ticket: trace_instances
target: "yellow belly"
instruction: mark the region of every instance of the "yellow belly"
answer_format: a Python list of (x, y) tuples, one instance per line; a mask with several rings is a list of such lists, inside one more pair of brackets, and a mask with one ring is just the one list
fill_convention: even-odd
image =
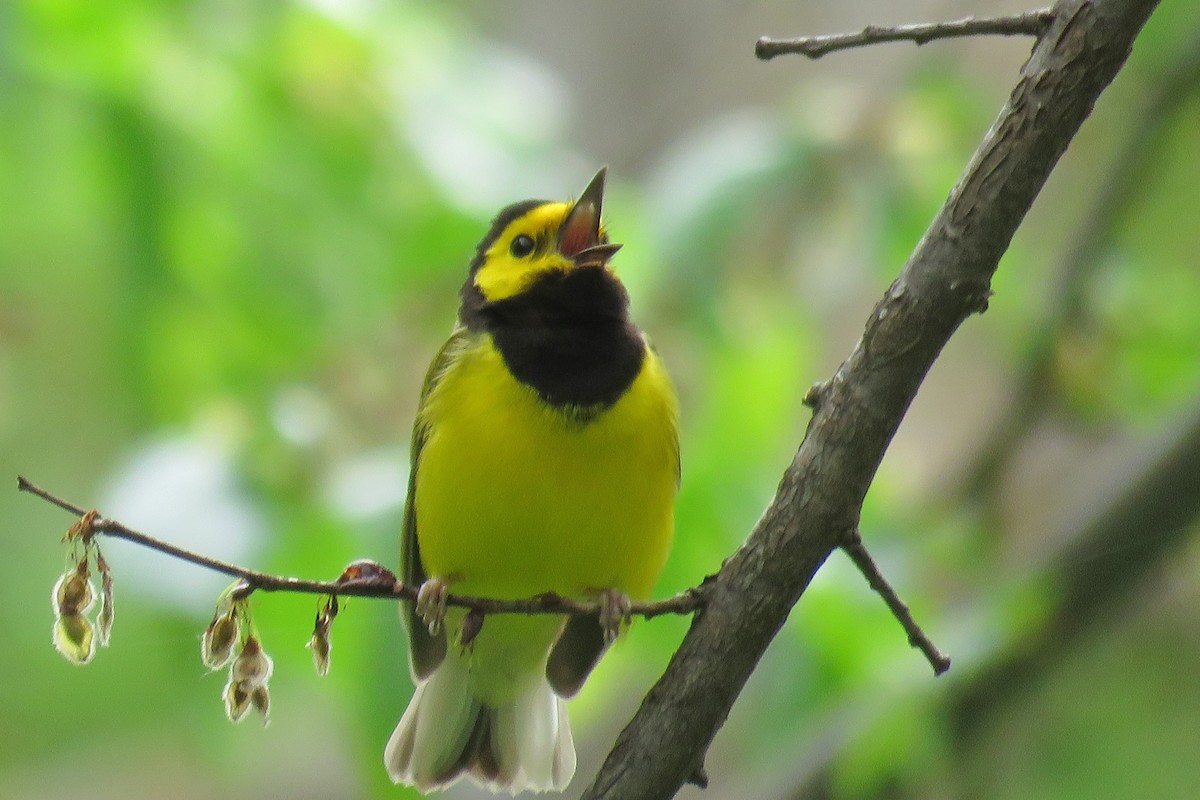
[(664, 563), (673, 534), (673, 508), (678, 472), (675, 399), (668, 377), (653, 352), (631, 387), (613, 406), (588, 422), (577, 422), (541, 402), (533, 390), (513, 379), (485, 334), (460, 355), (432, 391), (421, 412), (428, 434), (417, 464), (415, 507), (419, 547), (426, 574), (450, 579), (454, 591), (497, 597), (522, 597), (550, 590), (575, 597), (613, 586), (636, 598), (647, 597)]

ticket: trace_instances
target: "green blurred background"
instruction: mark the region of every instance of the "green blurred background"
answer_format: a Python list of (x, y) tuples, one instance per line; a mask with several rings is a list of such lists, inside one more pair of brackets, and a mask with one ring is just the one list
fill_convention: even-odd
[[(663, 596), (696, 583), (739, 544), (769, 499), (809, 417), (799, 399), (849, 352), (873, 304), (907, 257), (1013, 85), (1029, 41), (982, 39), (760, 63), (751, 55), (756, 37), (856, 29), (864, 25), (1026, 10), (1020, 3), (612, 3), (215, 0), (211, 2), (11, 0), (0, 6), (0, 474), (19, 474), (162, 538), (272, 572), (330, 578), (355, 557), (396, 560), (411, 418), (423, 369), (450, 327), (470, 250), (500, 206), (530, 196), (566, 198), (609, 163), (608, 217), (638, 319), (662, 350), (682, 392), (684, 473), (675, 550), (658, 591)], [(862, 533), (888, 575), (955, 665), (937, 680), (845, 558), (833, 555), (764, 659), (709, 753), (710, 789), (683, 798), (1170, 798), (1195, 796), (1200, 785), (1200, 549), (1186, 498), (1151, 484), (1152, 507), (1186, 509), (1165, 527), (1149, 512), (1098, 537), (1108, 504), (1182, 446), (1184, 470), (1200, 470), (1187, 439), (1200, 409), (1200, 68), (1200, 7), (1165, 3), (1049, 183), (999, 269), (991, 311), (968, 321), (930, 374), (867, 499)], [(85, 668), (72, 667), (51, 649), (49, 590), (66, 562), (59, 538), (71, 519), (11, 487), (0, 495), (5, 644), (0, 651), (0, 798), (359, 798), (415, 796), (386, 782), (380, 752), (411, 691), (395, 609), (376, 601), (351, 601), (333, 629), (333, 673), (318, 679), (304, 649), (317, 601), (303, 596), (256, 597), (255, 617), (275, 664), (271, 725), (227, 723), (219, 700), (224, 676), (204, 673), (197, 646), (223, 579), (115, 541), (102, 545), (117, 578), (114, 641)], [(639, 623), (571, 706), (583, 787), (684, 633), (684, 619)], [(478, 796), (461, 784), (448, 797)]]

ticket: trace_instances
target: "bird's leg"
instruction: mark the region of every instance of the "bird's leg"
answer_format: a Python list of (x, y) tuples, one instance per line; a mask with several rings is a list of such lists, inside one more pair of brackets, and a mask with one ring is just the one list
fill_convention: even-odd
[(415, 609), (417, 614), (428, 628), (431, 635), (436, 636), (441, 631), (446, 613), (449, 583), (446, 579), (436, 576), (426, 580), (418, 589), (417, 598)]
[(616, 640), (621, 631), (622, 627), (630, 622), (632, 605), (631, 601), (627, 594), (615, 588), (609, 588), (598, 591), (597, 600), (600, 606), (599, 623), (604, 635), (605, 646), (609, 645)]

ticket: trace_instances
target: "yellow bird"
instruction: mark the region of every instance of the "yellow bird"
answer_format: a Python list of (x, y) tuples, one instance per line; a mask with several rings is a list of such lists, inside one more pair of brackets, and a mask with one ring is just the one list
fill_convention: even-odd
[[(676, 397), (666, 370), (644, 335), (628, 318), (628, 294), (608, 262), (621, 246), (610, 243), (600, 218), (606, 170), (600, 170), (576, 202), (519, 202), (499, 212), (472, 259), (454, 332), (435, 357), (426, 378), (413, 431), (411, 475), (403, 529), (402, 566), (405, 583), (421, 586), (418, 600), (401, 608), (410, 639), (409, 663), (417, 689), (385, 749), (385, 763), (392, 780), (432, 791), (466, 776), (495, 791), (563, 789), (573, 776), (576, 760), (564, 699), (575, 695), (628, 616), (629, 600), (647, 598), (664, 564), (672, 540), (679, 467)], [(465, 646), (461, 643), (465, 610), (444, 605), (447, 592), (499, 598), (525, 598), (545, 591), (600, 601), (601, 618), (505, 614), (488, 616), (479, 634)]]

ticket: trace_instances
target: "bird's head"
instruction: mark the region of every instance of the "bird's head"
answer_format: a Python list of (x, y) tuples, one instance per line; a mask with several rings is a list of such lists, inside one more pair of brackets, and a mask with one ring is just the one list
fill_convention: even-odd
[(570, 202), (531, 200), (514, 204), (501, 211), (494, 220), (490, 230), (478, 246), (463, 293), (464, 306), (469, 307), (513, 298), (529, 289), (542, 276), (567, 273), (581, 267), (604, 268), (621, 245), (609, 243), (601, 219), (601, 214), (606, 168), (601, 168), (577, 200)]

